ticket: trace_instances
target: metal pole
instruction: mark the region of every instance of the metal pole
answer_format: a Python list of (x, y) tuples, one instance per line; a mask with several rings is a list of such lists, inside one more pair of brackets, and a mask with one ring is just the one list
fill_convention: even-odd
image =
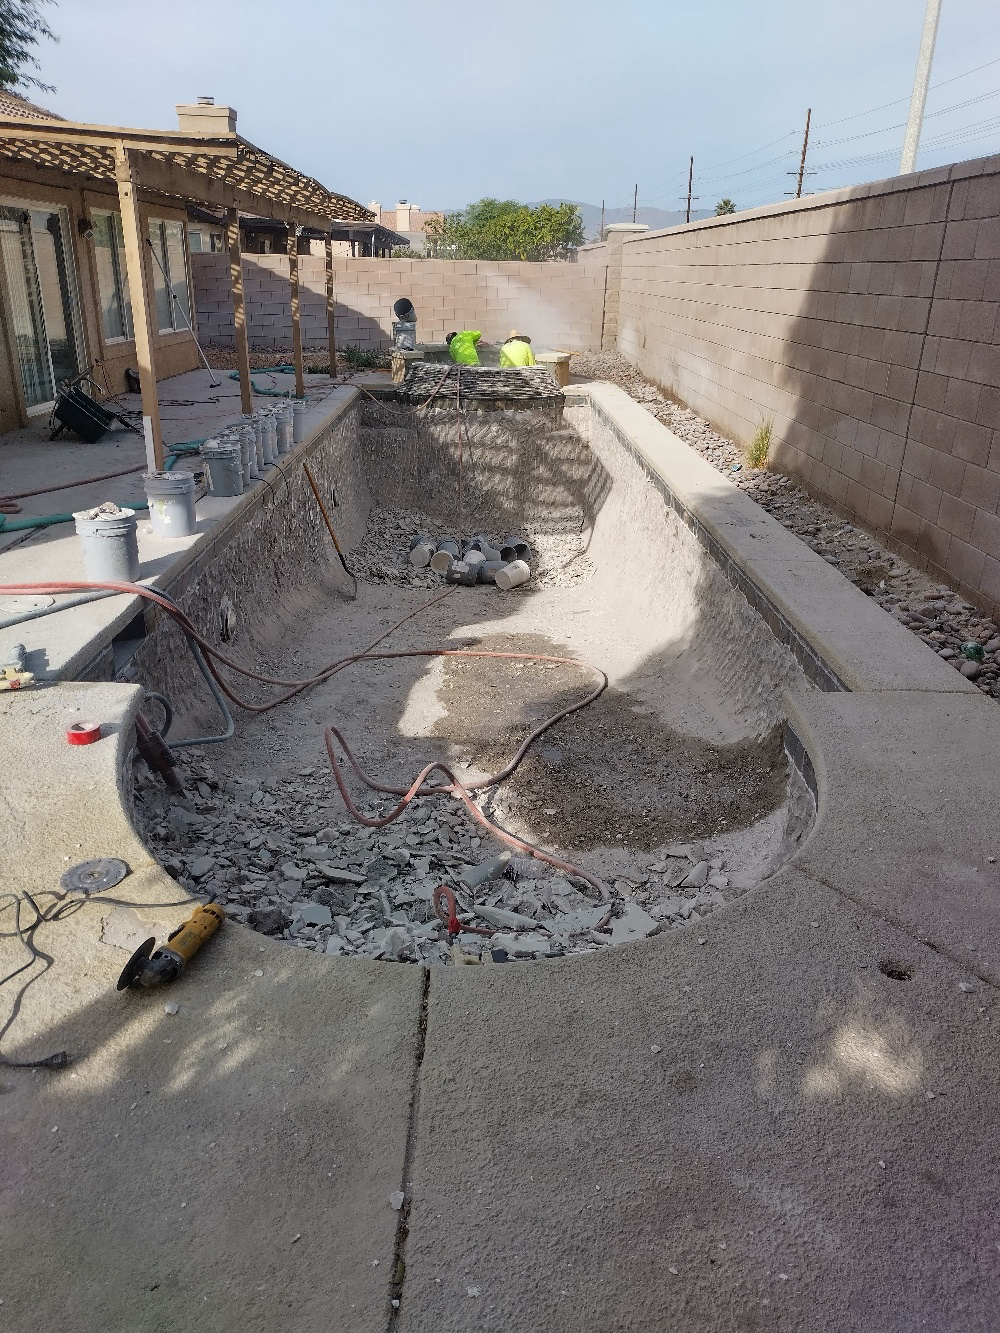
[(798, 174), (796, 195), (797, 199), (801, 197), (804, 177), (811, 119), (811, 107), (807, 111), (807, 117), (803, 144)]
[(908, 119), (905, 131), (900, 166), (900, 174), (909, 174), (915, 170), (940, 14), (941, 0), (927, 0), (922, 37), (920, 46)]
[(633, 213), (633, 219), (632, 217), (633, 225), (636, 221), (637, 207), (637, 198), (638, 186), (636, 183), (635, 188), (634, 196)]
[(605, 205), (605, 202), (602, 198), (601, 220), (599, 236), (598, 240), (604, 240), (604, 235)]
[(692, 155), (689, 164), (689, 176), (687, 197), (686, 218), (686, 223), (690, 224), (691, 218), (691, 211), (693, 180), (693, 165), (694, 159)]

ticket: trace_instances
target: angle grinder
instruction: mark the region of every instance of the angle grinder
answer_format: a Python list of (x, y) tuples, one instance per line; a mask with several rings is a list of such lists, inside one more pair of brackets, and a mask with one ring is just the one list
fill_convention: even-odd
[(198, 906), (189, 918), (174, 930), (163, 945), (155, 949), (155, 936), (148, 939), (135, 951), (118, 980), (117, 987), (119, 991), (135, 986), (150, 988), (174, 981), (186, 965), (202, 946), (218, 929), (225, 920), (225, 913), (217, 903)]

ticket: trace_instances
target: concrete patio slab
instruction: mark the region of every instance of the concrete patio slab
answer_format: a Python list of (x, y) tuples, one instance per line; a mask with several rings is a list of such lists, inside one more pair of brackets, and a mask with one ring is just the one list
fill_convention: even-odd
[[(209, 1332), (385, 1328), (397, 1221), (389, 1196), (401, 1186), (424, 979), (418, 969), (351, 966), (286, 947), (238, 926), (226, 925), (172, 988), (116, 993), (115, 982), (129, 954), (100, 939), (112, 897), (135, 903), (159, 940), (191, 907), (141, 907), (185, 897), (133, 834), (118, 800), (116, 777), (122, 734), (141, 692), (125, 686), (60, 686), (60, 703), (111, 721), (108, 736), (89, 748), (60, 745), (50, 710), (22, 711), (42, 696), (5, 696), (3, 797), (8, 816), (0, 835), (4, 887), (33, 891), (44, 908), (66, 864), (110, 852), (126, 858), (133, 871), (113, 893), (38, 931), (34, 942), (54, 959), (3, 1039), (7, 1058), (29, 1060), (66, 1048), (74, 1062), (60, 1071), (0, 1068), (0, 1298), (2, 1327), (22, 1333), (105, 1333), (111, 1329), (197, 1329)], [(25, 960), (9, 933), (0, 938), (0, 975)], [(34, 764), (47, 771), (46, 800), (17, 782)], [(4, 932), (12, 930), (9, 907), (0, 917)], [(163, 1011), (166, 1000), (180, 1005), (174, 1016)]]
[[(563, 964), (512, 964), (433, 973), (418, 1104), (405, 1296), (398, 1327), (406, 1332), (522, 1329), (606, 1333), (658, 1328), (725, 1333), (749, 1330), (992, 1330), (1000, 1291), (1000, 1236), (994, 1205), (1000, 1170), (992, 1069), (999, 1047), (995, 991), (961, 992), (966, 973), (799, 872), (786, 872), (716, 918), (634, 946)], [(887, 958), (913, 971), (909, 981), (891, 980), (877, 966)]]

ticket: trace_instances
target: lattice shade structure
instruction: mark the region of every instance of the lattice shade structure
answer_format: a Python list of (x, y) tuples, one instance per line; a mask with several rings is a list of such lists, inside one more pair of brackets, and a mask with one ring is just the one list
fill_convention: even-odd
[(30, 120), (23, 117), (0, 116), (0, 158), (30, 163), (34, 166), (106, 182), (116, 182), (116, 146), (134, 153), (133, 168), (140, 190), (187, 203), (234, 207), (290, 223), (328, 229), (333, 221), (371, 223), (374, 215), (354, 199), (330, 191), (315, 180), (235, 134), (209, 136), (97, 126), (52, 120)]

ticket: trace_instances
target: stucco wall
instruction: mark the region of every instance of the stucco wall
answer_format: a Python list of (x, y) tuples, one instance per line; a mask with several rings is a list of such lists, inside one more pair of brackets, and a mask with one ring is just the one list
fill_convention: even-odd
[[(386, 345), (391, 335), (393, 301), (407, 295), (417, 308), (421, 341), (441, 341), (450, 329), (478, 328), (488, 341), (503, 340), (513, 326), (530, 335), (536, 345), (572, 350), (600, 345), (604, 301), (605, 267), (600, 253), (576, 263), (493, 263), (435, 260), (335, 259), (336, 327), (338, 345), (357, 344), (363, 347)], [(290, 348), (292, 336), (287, 257), (280, 255), (244, 255), (244, 282), (251, 343), (258, 348)], [(228, 255), (199, 254), (191, 256), (200, 336), (210, 342), (230, 344), (234, 336)], [(310, 255), (299, 258), (303, 338), (307, 348), (326, 346), (325, 258)]]
[(921, 562), (984, 604), (1000, 603), (1000, 349), (997, 332), (1000, 307), (1000, 158), (993, 157), (624, 240), (616, 344), (644, 373), (738, 439), (750, 439), (760, 422), (774, 422), (775, 464), (918, 556)]

